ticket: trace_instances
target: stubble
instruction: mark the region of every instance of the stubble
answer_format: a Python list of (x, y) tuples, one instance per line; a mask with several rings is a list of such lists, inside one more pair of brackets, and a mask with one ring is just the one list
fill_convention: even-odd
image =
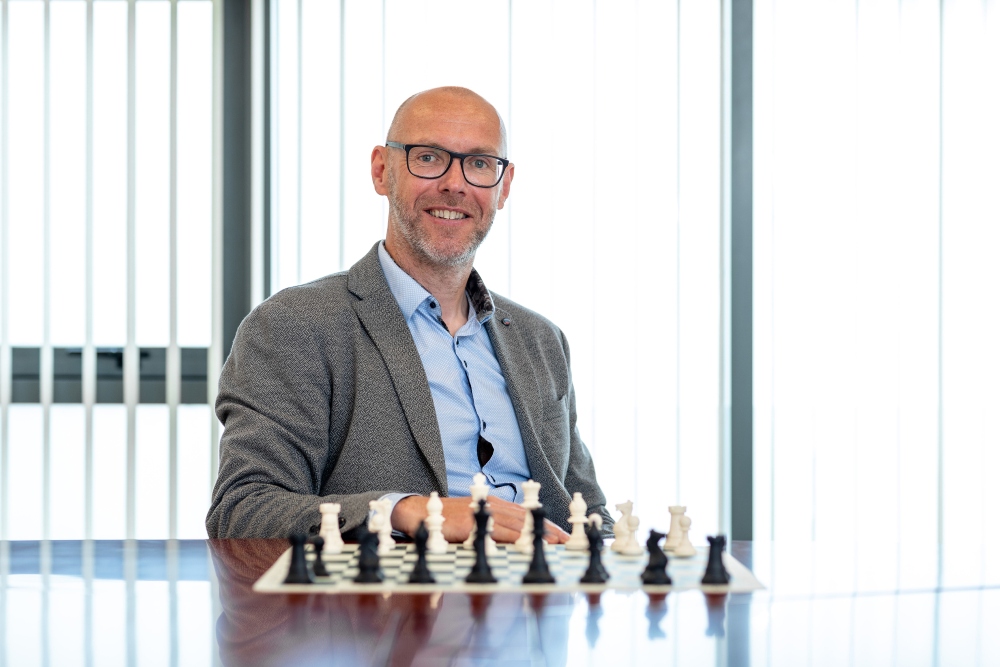
[[(410, 210), (406, 209), (398, 194), (395, 173), (390, 169), (387, 182), (387, 196), (393, 216), (397, 223), (397, 230), (416, 256), (425, 263), (444, 267), (459, 268), (471, 265), (478, 249), (490, 231), (496, 214), (496, 208), (483, 211), (483, 225), (475, 227), (471, 236), (458, 247), (454, 247), (460, 235), (465, 233), (456, 229), (452, 234), (442, 233), (452, 242), (440, 248), (431, 235), (420, 223), (420, 215), (425, 205), (418, 200), (414, 208)], [(454, 198), (442, 198), (431, 203), (446, 207), (459, 207), (459, 200)]]

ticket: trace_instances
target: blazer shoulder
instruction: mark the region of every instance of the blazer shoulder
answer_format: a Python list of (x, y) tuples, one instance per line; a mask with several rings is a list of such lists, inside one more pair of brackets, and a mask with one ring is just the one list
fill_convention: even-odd
[(563, 338), (562, 330), (554, 323), (544, 316), (506, 297), (490, 292), (499, 318), (509, 317), (522, 326), (526, 327), (536, 334), (550, 333), (558, 338)]
[(285, 288), (277, 292), (256, 307), (257, 314), (265, 316), (277, 312), (290, 312), (305, 321), (328, 317), (342, 310), (351, 310), (353, 303), (358, 300), (347, 288), (348, 279), (346, 271), (332, 274), (303, 284)]

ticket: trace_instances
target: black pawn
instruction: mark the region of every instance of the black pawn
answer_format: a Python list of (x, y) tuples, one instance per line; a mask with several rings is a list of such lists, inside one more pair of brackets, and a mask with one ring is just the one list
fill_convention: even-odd
[(422, 520), (414, 536), (415, 548), (417, 555), (417, 560), (410, 574), (408, 581), (413, 584), (426, 584), (435, 583), (435, 580), (428, 567), (426, 556), (427, 548), (428, 532)]
[(651, 530), (647, 542), (647, 549), (649, 553), (649, 561), (641, 577), (644, 584), (651, 585), (670, 585), (672, 582), (666, 570), (668, 563), (668, 559), (666, 555), (660, 547), (659, 542), (665, 535), (654, 530)]
[(725, 549), (727, 541), (725, 535), (720, 535), (716, 537), (707, 536), (710, 546), (709, 555), (706, 570), (701, 582), (703, 584), (711, 584), (724, 585), (729, 583), (730, 579), (730, 575), (723, 565), (722, 555)]
[(580, 583), (592, 583), (596, 584), (605, 583), (609, 577), (601, 561), (601, 554), (604, 542), (601, 530), (596, 527), (596, 525), (588, 522), (585, 527), (585, 532), (589, 541), (590, 562), (588, 568), (580, 580)]
[(312, 537), (309, 541), (313, 546), (314, 548), (315, 559), (313, 563), (313, 573), (315, 577), (329, 577), (330, 575), (326, 568), (322, 558), (322, 554), (325, 542), (324, 537), (317, 535)]
[(358, 529), (359, 548), (358, 565), (359, 571), (353, 582), (358, 583), (379, 583), (383, 581), (383, 575), (381, 571), (379, 557), (377, 552), (378, 534), (369, 531), (363, 522)]
[(545, 513), (543, 508), (531, 509), (534, 524), (533, 529), (534, 538), (533, 545), (533, 556), (528, 570), (521, 581), (525, 584), (535, 584), (556, 583), (550, 572), (544, 555)]
[(479, 508), (474, 515), (476, 523), (476, 535), (473, 543), (476, 557), (474, 565), (465, 579), (466, 583), (497, 583), (497, 579), (493, 577), (492, 572), (486, 554), (486, 546), (487, 526), (490, 516), (486, 508), (486, 500), (479, 500)]
[(288, 574), (284, 582), (287, 584), (313, 584), (313, 579), (307, 564), (305, 552), (306, 536), (303, 534), (294, 534), (289, 539), (292, 546), (291, 562), (289, 568)]

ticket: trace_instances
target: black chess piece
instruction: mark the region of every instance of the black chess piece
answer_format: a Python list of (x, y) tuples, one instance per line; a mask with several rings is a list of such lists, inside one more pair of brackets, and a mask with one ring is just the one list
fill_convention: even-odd
[(378, 534), (368, 530), (366, 525), (362, 522), (357, 531), (359, 543), (358, 568), (358, 575), (352, 580), (356, 583), (379, 583), (383, 581), (384, 577), (380, 567), (380, 560), (377, 552)]
[(550, 573), (544, 553), (545, 515), (544, 508), (539, 507), (531, 510), (533, 518), (533, 533), (534, 537), (533, 546), (533, 556), (528, 570), (521, 581), (525, 584), (536, 584), (555, 583), (555, 579)]
[(325, 542), (324, 538), (318, 534), (309, 538), (309, 543), (313, 545), (315, 557), (313, 564), (313, 575), (316, 577), (329, 577), (330, 575), (326, 568), (322, 558), (322, 554)]
[(426, 584), (435, 583), (435, 579), (428, 567), (426, 555), (427, 549), (428, 532), (422, 520), (414, 536), (415, 548), (417, 555), (417, 560), (409, 576), (408, 583), (415, 584)]
[(310, 584), (314, 583), (307, 564), (305, 552), (306, 536), (303, 534), (294, 534), (289, 539), (292, 546), (291, 560), (287, 577), (284, 582), (286, 584)]
[(644, 584), (651, 585), (669, 585), (673, 582), (666, 571), (668, 563), (668, 559), (666, 555), (660, 547), (659, 542), (665, 535), (654, 530), (650, 530), (649, 537), (647, 541), (647, 548), (649, 555), (649, 561), (641, 577)]
[(486, 508), (486, 500), (479, 500), (479, 510), (474, 515), (476, 522), (476, 535), (473, 543), (476, 557), (473, 567), (465, 579), (466, 583), (497, 583), (497, 579), (493, 577), (492, 572), (486, 554), (486, 548), (487, 526), (490, 516)]
[(585, 532), (589, 541), (590, 562), (588, 568), (580, 580), (580, 583), (605, 583), (609, 577), (601, 561), (601, 554), (604, 542), (602, 534), (600, 530), (595, 524), (588, 522), (585, 526)]
[(707, 536), (710, 546), (707, 566), (701, 584), (713, 584), (724, 585), (729, 583), (730, 579), (730, 575), (724, 566), (722, 556), (726, 546), (727, 541), (725, 535), (720, 535), (715, 537)]

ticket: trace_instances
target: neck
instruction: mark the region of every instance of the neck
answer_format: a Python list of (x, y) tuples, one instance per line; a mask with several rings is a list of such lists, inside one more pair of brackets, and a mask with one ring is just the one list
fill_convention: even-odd
[(442, 318), (453, 337), (468, 320), (469, 308), (465, 290), (472, 268), (471, 259), (467, 264), (455, 266), (448, 265), (442, 266), (414, 256), (410, 253), (404, 252), (387, 238), (385, 242), (385, 248), (396, 264), (428, 291), (441, 304)]

